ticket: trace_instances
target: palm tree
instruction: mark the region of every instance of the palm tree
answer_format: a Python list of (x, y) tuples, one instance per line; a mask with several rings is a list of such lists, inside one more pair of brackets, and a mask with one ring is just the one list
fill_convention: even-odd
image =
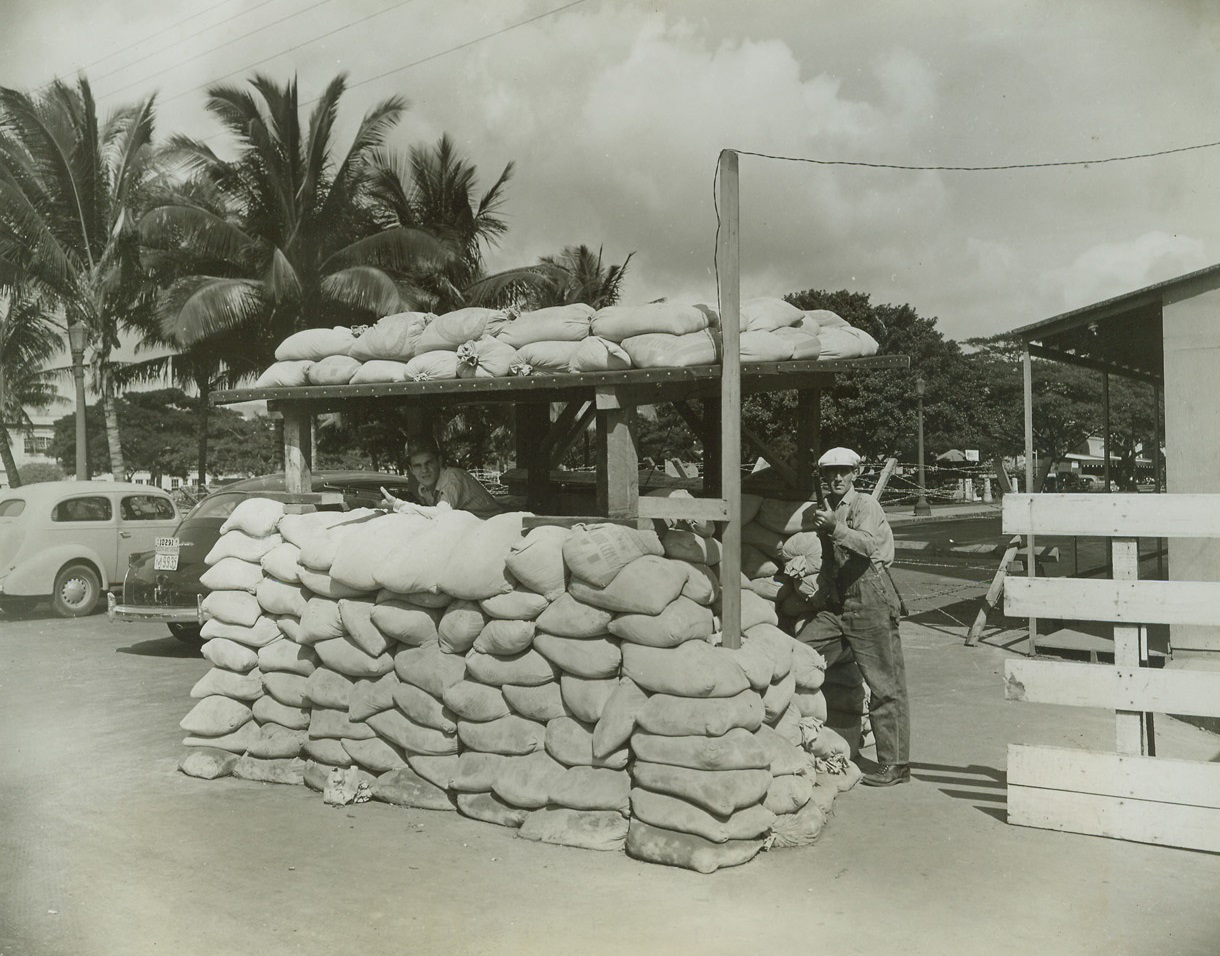
[(44, 303), (26, 290), (13, 289), (0, 300), (0, 388), (0, 459), (3, 463), (9, 486), (15, 488), (22, 484), (12, 451), (10, 425), (26, 431), (32, 424), (26, 411), (27, 406), (42, 407), (51, 405), (59, 397), (54, 384), (54, 372), (46, 367), (62, 350), (62, 341), (53, 324)]
[(68, 325), (86, 329), (95, 386), (102, 395), (112, 466), (117, 477), (123, 473), (122, 453), (115, 406), (112, 356), (121, 332), (152, 303), (139, 269), (137, 222), (143, 189), (148, 179), (154, 112), (153, 98), (119, 109), (101, 125), (88, 81), (82, 76), (74, 88), (58, 80), (37, 95), (0, 87), (0, 275), (19, 279), (50, 297), (63, 311)]
[(484, 247), (496, 243), (508, 230), (500, 211), (505, 200), (506, 185), (513, 175), (514, 163), (509, 161), (493, 184), (481, 195), (477, 194), (477, 168), (460, 155), (452, 139), (445, 133), (433, 147), (411, 147), (406, 163), (400, 155), (379, 151), (371, 157), (370, 195), (379, 218), (386, 224), (420, 228), (450, 247), (455, 253), (443, 267), (415, 277), (418, 285), (429, 292), (428, 308), (442, 313), (465, 304), (461, 290), (483, 275)]
[(601, 247), (595, 254), (588, 246), (582, 245), (564, 247), (559, 254), (540, 257), (538, 264), (504, 271), (478, 280), (466, 289), (466, 297), (472, 304), (511, 303), (525, 310), (579, 303), (583, 303), (597, 309), (619, 303), (627, 267), (634, 253), (629, 254), (621, 265), (604, 265)]
[(163, 337), (184, 347), (238, 335), (249, 371), (269, 364), (280, 340), (300, 329), (373, 318), (409, 307), (414, 291), (409, 275), (448, 257), (447, 249), (424, 231), (406, 224), (384, 228), (371, 209), (368, 195), (369, 161), (407, 106), (399, 96), (380, 102), (366, 114), (346, 152), (338, 156), (333, 132), (346, 79), (341, 75), (332, 80), (302, 126), (296, 79), (283, 86), (256, 74), (248, 89), (222, 85), (209, 89), (208, 108), (237, 141), (238, 155), (231, 162), (218, 157), (205, 142), (174, 136), (166, 147), (188, 177), (185, 185), (164, 198), (142, 218), (139, 229), (152, 258), (180, 255), (202, 267), (169, 279), (158, 304)]

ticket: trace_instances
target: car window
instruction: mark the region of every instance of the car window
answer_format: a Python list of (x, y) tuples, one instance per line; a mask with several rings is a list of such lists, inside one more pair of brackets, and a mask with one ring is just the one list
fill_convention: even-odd
[(231, 514), (240, 502), (255, 495), (242, 493), (213, 494), (200, 501), (190, 513), (188, 517), (192, 519), (210, 518), (217, 519), (227, 518)]
[(24, 511), (25, 505), (25, 500), (18, 498), (10, 498), (0, 501), (0, 517), (15, 517), (19, 515)]
[(75, 521), (109, 521), (112, 517), (112, 505), (109, 497), (99, 496), (90, 496), (68, 499), (57, 504), (52, 513), (52, 521), (58, 522)]
[(172, 503), (167, 499), (152, 495), (132, 495), (123, 497), (121, 504), (121, 513), (124, 520), (138, 521), (143, 520), (166, 520), (175, 518), (175, 513)]

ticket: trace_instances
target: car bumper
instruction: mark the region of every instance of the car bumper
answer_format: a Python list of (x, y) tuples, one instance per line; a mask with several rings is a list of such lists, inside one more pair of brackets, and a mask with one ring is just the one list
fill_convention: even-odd
[(123, 605), (119, 604), (113, 592), (107, 592), (107, 615), (111, 621), (123, 621), (198, 624), (203, 624), (202, 613), (198, 603), (193, 607), (162, 607)]

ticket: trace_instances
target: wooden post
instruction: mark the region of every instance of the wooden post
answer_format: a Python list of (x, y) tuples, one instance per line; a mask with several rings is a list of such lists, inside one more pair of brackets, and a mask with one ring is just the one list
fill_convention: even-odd
[[(1140, 712), (1117, 710), (1116, 715), (1116, 749), (1119, 754), (1143, 754), (1143, 716)], [(1113, 625), (1114, 649), (1114, 667), (1119, 668), (1136, 668), (1141, 666), (1141, 627)], [(1113, 576), (1115, 580), (1133, 581), (1138, 580), (1138, 538), (1117, 537), (1110, 540), (1113, 565)]]
[(284, 454), (285, 470), (285, 491), (294, 494), (310, 493), (312, 489), (310, 451), (310, 441), (311, 419), (308, 413), (298, 405), (286, 404), (283, 409)]
[[(1025, 493), (1030, 494), (1033, 490), (1034, 465), (1033, 458), (1034, 445), (1033, 434), (1032, 389), (1032, 362), (1028, 341), (1023, 348), (1024, 424), (1025, 428)], [(1035, 537), (1032, 531), (1027, 535), (1027, 575), (1034, 578), (1036, 571)], [(1032, 657), (1037, 653), (1037, 619), (1031, 616), (1028, 620), (1029, 640), (1028, 655)]]
[(870, 495), (875, 500), (880, 501), (882, 495), (897, 467), (897, 458), (889, 457), (886, 461)]
[(703, 493), (709, 497), (721, 497), (721, 465), (723, 454), (721, 443), (721, 409), (719, 400), (701, 400), (702, 412), (700, 438), (703, 450)]
[[(1161, 389), (1159, 384), (1154, 383), (1154, 430), (1153, 469), (1155, 493), (1161, 493), (1168, 490), (1162, 487), (1161, 458), (1161, 429), (1160, 425), (1161, 413)], [(1157, 576), (1159, 580), (1165, 578), (1164, 555), (1166, 548), (1166, 539), (1157, 537)]]
[(722, 536), (721, 581), (721, 621), (723, 646), (732, 650), (741, 646), (741, 467), (740, 292), (740, 235), (738, 155), (725, 149), (719, 156), (721, 224), (717, 253), (720, 275), (720, 311), (723, 352), (721, 371), (721, 495), (727, 502), (728, 519)]
[(818, 388), (800, 389), (797, 395), (796, 475), (801, 487), (806, 495), (817, 498), (812, 486), (814, 478), (814, 466), (820, 452), (820, 404), (821, 390)]
[(1020, 536), (1016, 535), (1009, 542), (996, 573), (973, 623), (969, 628), (966, 641), (966, 646), (975, 646), (979, 640), (989, 612), (997, 604), (1002, 593), (1008, 566), (1014, 559), (1020, 545)]
[(639, 494), (639, 465), (636, 438), (636, 409), (634, 405), (621, 401), (616, 387), (598, 387), (596, 394), (599, 451), (598, 484), (598, 508), (609, 518), (633, 518), (637, 515)]
[(1103, 472), (1104, 492), (1109, 493), (1111, 489), (1111, 411), (1109, 389), (1109, 372), (1102, 372), (1103, 423)]
[(538, 511), (544, 508), (549, 486), (549, 463), (546, 453), (546, 436), (550, 424), (549, 405), (544, 402), (516, 403), (515, 410), (515, 448), (518, 467), (526, 468), (526, 509), (532, 511)]

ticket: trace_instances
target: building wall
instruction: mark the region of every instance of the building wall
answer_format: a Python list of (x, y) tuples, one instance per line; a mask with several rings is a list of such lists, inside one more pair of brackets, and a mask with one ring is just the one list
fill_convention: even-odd
[[(11, 447), (18, 470), (27, 465), (34, 463), (58, 465), (56, 459), (50, 455), (50, 447), (54, 434), (54, 423), (56, 416), (34, 410), (27, 410), (33, 423), (32, 431), (10, 425), (9, 432)], [(7, 488), (11, 485), (4, 468), (0, 465), (0, 488)]]
[[(1220, 290), (1164, 306), (1165, 393), (1167, 491), (1172, 494), (1201, 493), (1220, 495), (1220, 432), (1214, 427), (1220, 403)], [(1179, 580), (1220, 580), (1220, 539), (1169, 539), (1170, 577)], [(1220, 653), (1220, 627), (1174, 627), (1170, 639), (1175, 650), (1206, 650)]]

